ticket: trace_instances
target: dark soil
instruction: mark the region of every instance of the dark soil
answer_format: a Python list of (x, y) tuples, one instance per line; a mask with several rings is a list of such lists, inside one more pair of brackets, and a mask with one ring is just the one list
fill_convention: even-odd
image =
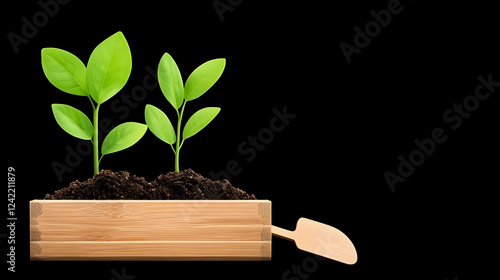
[(241, 200), (256, 199), (254, 195), (250, 195), (243, 191), (232, 186), (228, 180), (217, 181), (213, 181), (204, 177), (190, 169), (177, 172), (170, 172), (159, 176), (154, 181), (150, 182), (146, 181), (143, 177), (138, 177), (126, 171), (113, 172), (109, 170), (103, 170), (98, 174), (83, 182), (75, 181), (71, 183), (68, 187), (58, 190), (53, 194), (47, 194), (44, 199), (87, 199), (91, 200), (122, 199), (149, 200), (201, 200), (205, 199), (212, 200)]

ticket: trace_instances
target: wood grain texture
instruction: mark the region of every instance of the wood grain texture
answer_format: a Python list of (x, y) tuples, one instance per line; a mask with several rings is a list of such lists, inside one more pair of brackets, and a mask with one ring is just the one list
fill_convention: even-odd
[(37, 241), (31, 243), (31, 260), (84, 260), (91, 261), (108, 260), (160, 261), (173, 260), (171, 261), (202, 260), (224, 260), (239, 261), (262, 260), (270, 260), (271, 256), (271, 242), (267, 241), (125, 241), (103, 242), (73, 242)]
[(224, 200), (190, 200), (153, 201), (131, 200), (105, 200), (101, 201), (91, 200), (32, 200), (30, 204), (30, 235), (32, 260), (159, 260), (271, 260), (271, 202), (267, 200), (244, 200), (238, 201)]

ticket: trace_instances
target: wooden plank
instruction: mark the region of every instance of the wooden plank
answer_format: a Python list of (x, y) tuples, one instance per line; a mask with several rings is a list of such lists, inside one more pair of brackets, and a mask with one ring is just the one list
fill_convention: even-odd
[(241, 225), (233, 226), (229, 225), (225, 226), (220, 225), (214, 226), (195, 227), (183, 226), (175, 227), (162, 225), (150, 226), (143, 226), (139, 224), (95, 224), (89, 223), (83, 224), (65, 224), (61, 222), (59, 223), (46, 223), (31, 226), (30, 231), (30, 241), (155, 241), (159, 240), (164, 241), (261, 241), (270, 240), (271, 226), (257, 225), (253, 225), (245, 226)]
[(263, 261), (271, 259), (271, 241), (235, 241), (231, 242), (217, 241), (155, 241), (99, 242), (51, 242), (40, 241), (31, 243), (30, 255), (32, 260), (83, 260), (87, 261), (106, 260), (126, 260), (149, 261), (174, 260), (200, 260), (204, 261), (217, 260), (226, 260), (230, 261), (243, 260), (261, 260)]
[[(123, 259), (132, 260), (175, 260), (179, 259), (194, 260), (238, 260), (253, 259), (258, 260), (270, 258), (271, 226), (271, 202), (267, 200), (249, 200), (233, 201), (229, 200), (193, 201), (171, 200), (162, 201), (132, 200), (32, 200), (30, 204), (30, 238), (32, 250), (32, 259), (69, 259), (80, 260), (93, 259), (119, 260)], [(36, 254), (40, 250), (44, 253)]]
[(140, 223), (145, 226), (168, 225), (175, 227), (188, 224), (201, 226), (218, 224), (223, 225), (270, 225), (270, 200), (244, 200), (240, 201), (228, 200), (183, 201), (179, 200), (161, 201), (154, 200), (150, 201), (132, 200), (104, 200), (100, 201), (92, 200), (73, 201), (67, 200), (34, 200), (30, 202), (32, 224), (48, 222), (52, 223), (64, 218), (66, 223), (104, 224), (113, 223)]

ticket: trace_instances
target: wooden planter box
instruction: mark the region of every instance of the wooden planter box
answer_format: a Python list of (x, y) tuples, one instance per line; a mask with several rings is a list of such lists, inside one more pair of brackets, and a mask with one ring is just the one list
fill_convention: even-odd
[(271, 260), (271, 202), (267, 200), (31, 200), (30, 205), (30, 260), (139, 260), (144, 261), (155, 260)]

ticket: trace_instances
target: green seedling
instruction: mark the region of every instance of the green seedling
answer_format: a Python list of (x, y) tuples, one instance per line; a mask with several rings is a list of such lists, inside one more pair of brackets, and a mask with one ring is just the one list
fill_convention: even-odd
[(52, 111), (57, 122), (64, 131), (77, 138), (91, 141), (93, 145), (94, 165), (94, 174), (99, 173), (99, 164), (103, 156), (109, 154), (123, 150), (133, 145), (140, 140), (147, 130), (147, 125), (134, 122), (126, 122), (115, 127), (105, 138), (102, 143), (101, 157), (99, 156), (98, 115), (101, 104), (110, 99), (124, 87), (130, 76), (132, 66), (131, 53), (128, 44), (122, 32), (117, 32), (98, 45), (93, 51), (86, 66), (79, 58), (67, 51), (56, 48), (45, 48), (41, 50), (42, 68), (47, 78), (52, 85), (64, 92), (75, 95), (88, 97), (93, 111), (93, 122), (81, 111), (71, 106), (62, 104), (52, 104)]
[(163, 141), (170, 145), (175, 155), (175, 161), (174, 163), (175, 171), (179, 171), (179, 152), (186, 139), (195, 135), (211, 122), (217, 115), (220, 111), (220, 108), (214, 107), (208, 107), (201, 109), (193, 114), (186, 123), (182, 131), (182, 141), (181, 138), (181, 125), (184, 112), (187, 102), (198, 98), (210, 89), (217, 81), (223, 73), (225, 66), (225, 59), (216, 59), (208, 61), (201, 65), (192, 72), (186, 81), (184, 86), (180, 72), (173, 58), (166, 52), (161, 59), (158, 68), (158, 79), (161, 90), (168, 101), (174, 108), (177, 113), (177, 126), (175, 131), (172, 124), (166, 114), (155, 106), (148, 104), (145, 109), (145, 117), (147, 125), (153, 134)]

